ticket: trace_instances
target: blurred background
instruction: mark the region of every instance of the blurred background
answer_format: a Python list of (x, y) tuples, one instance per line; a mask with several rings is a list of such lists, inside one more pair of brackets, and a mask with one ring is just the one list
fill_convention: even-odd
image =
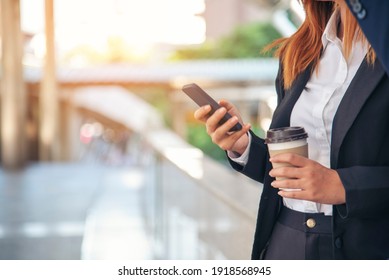
[(297, 0), (6, 0), (0, 0), (1, 76), (0, 115), (0, 259), (249, 259), (261, 185), (233, 171), (226, 161), (224, 152), (211, 142), (203, 125), (194, 120), (193, 113), (197, 107), (180, 89), (185, 83), (197, 82), (217, 100), (228, 99), (238, 107), (245, 121), (251, 123), (255, 132), (262, 137), (268, 127), (276, 102), (274, 83), (279, 64), (271, 55), (260, 50), (275, 39), (293, 34), (304, 16)]

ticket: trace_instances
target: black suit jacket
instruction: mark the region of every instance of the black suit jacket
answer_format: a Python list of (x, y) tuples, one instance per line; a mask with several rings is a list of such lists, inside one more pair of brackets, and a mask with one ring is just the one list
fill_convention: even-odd
[(346, 1), (366, 36), (376, 52), (378, 57), (381, 61), (386, 69), (387, 73), (389, 73), (389, 0), (348, 0)]
[[(389, 259), (389, 79), (381, 64), (377, 61), (374, 66), (368, 65), (366, 59), (361, 65), (344, 96), (334, 117), (331, 144), (331, 168), (337, 170), (346, 191), (346, 204), (333, 206), (333, 254), (335, 259)], [(243, 167), (231, 161), (231, 165), (237, 170), (250, 177), (264, 184), (259, 206), (257, 222), (252, 254), (252, 259), (258, 259), (266, 246), (277, 218), (282, 202), (281, 198), (270, 184), (273, 180), (268, 174), (271, 168), (267, 148), (262, 139), (252, 134), (253, 138), (247, 165)], [(276, 86), (279, 104), (273, 116), (271, 127), (282, 127), (290, 125), (290, 115), (295, 104), (310, 77), (311, 69), (307, 70), (299, 76), (289, 90), (284, 91), (279, 73), (276, 82)]]

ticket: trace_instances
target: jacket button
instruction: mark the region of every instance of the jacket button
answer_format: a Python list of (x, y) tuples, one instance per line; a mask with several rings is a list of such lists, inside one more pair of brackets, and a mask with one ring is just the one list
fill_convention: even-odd
[(335, 240), (335, 247), (339, 249), (342, 248), (343, 243), (342, 245), (342, 239), (339, 237), (338, 236)]
[(312, 229), (313, 228), (316, 226), (316, 222), (315, 219), (311, 218), (309, 218), (306, 222), (307, 227)]
[(352, 6), (352, 8), (355, 13), (359, 13), (362, 9), (362, 6), (360, 2), (355, 2)]
[(364, 9), (362, 10), (358, 13), (357, 14), (358, 19), (360, 19), (360, 20), (365, 18), (366, 16), (366, 10)]

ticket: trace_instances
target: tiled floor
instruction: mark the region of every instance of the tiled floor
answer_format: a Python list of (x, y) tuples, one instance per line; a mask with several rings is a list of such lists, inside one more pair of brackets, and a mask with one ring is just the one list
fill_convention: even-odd
[[(142, 179), (141, 173), (135, 169), (131, 170), (113, 167), (105, 167), (97, 165), (86, 165), (81, 164), (40, 164), (29, 167), (22, 171), (10, 173), (0, 170), (0, 259), (108, 259), (113, 258), (126, 259), (139, 258), (143, 259), (147, 258), (148, 246), (140, 216), (137, 195)], [(138, 235), (137, 241), (137, 246), (142, 246), (142, 250), (136, 251), (132, 250), (128, 232)]]
[[(188, 174), (168, 160), (153, 156), (144, 150), (144, 158), (136, 164), (130, 160), (114, 164), (103, 164), (89, 154), (79, 163), (34, 164), (19, 172), (10, 173), (0, 169), (0, 259), (88, 259), (93, 260), (196, 259), (249, 259), (255, 222), (255, 206), (260, 190), (256, 185), (250, 186), (246, 179), (241, 181), (231, 170), (205, 160), (202, 164), (205, 171), (201, 180)], [(241, 208), (246, 205), (251, 207)]]
[(149, 259), (153, 258), (151, 248), (147, 236), (141, 205), (142, 200), (140, 192), (144, 186), (143, 171), (133, 167), (131, 170), (125, 169), (112, 168), (110, 171), (106, 171), (99, 194), (90, 208), (86, 222), (84, 239), (82, 249), (82, 259)]

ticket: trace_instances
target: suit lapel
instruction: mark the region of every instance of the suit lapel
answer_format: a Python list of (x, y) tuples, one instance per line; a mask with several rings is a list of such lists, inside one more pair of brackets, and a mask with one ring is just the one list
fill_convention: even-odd
[(276, 128), (290, 126), (290, 118), (292, 110), (295, 104), (300, 96), (310, 77), (311, 71), (311, 67), (308, 67), (305, 71), (300, 74), (295, 81), (290, 89), (286, 91), (284, 97), (275, 111), (273, 115), (272, 122), (270, 128)]
[[(336, 167), (338, 159), (339, 150), (346, 135), (367, 99), (372, 94), (374, 89), (385, 74), (385, 72), (382, 66), (378, 60), (375, 62), (374, 66), (368, 65), (366, 58), (361, 65), (346, 92), (338, 108), (333, 122), (331, 146), (331, 167)], [(311, 71), (311, 67), (308, 67), (296, 80), (290, 90), (287, 90), (284, 97), (274, 113), (270, 128), (290, 126), (290, 118), (293, 108), (310, 77)]]
[(377, 85), (384, 75), (385, 72), (381, 64), (377, 60), (374, 66), (368, 65), (366, 58), (361, 65), (346, 92), (339, 106), (333, 122), (331, 148), (331, 167), (336, 167), (337, 165), (339, 151), (342, 143), (346, 135), (367, 99), (372, 93)]

